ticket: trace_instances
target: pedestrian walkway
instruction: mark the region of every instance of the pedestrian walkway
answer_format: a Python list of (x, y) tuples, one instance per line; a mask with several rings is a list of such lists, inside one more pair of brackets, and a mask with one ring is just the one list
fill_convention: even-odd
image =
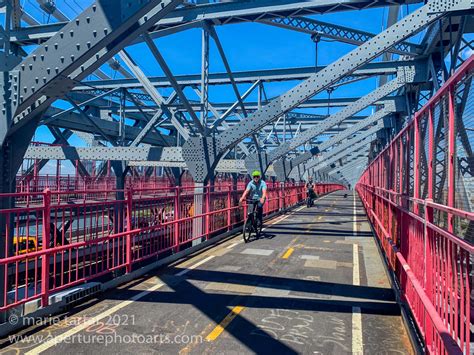
[(313, 208), (300, 207), (289, 213), (267, 222), (263, 238), (244, 244), (240, 235), (126, 285), (84, 305), (54, 324), (37, 330), (28, 330), (21, 333), (32, 336), (10, 345), (4, 344), (3, 353), (53, 354), (130, 353), (136, 354), (167, 353), (194, 354), (227, 353), (275, 353), (335, 354), (354, 353), (387, 354), (398, 353), (409, 354), (413, 351), (383, 264), (360, 200), (350, 191), (339, 191), (321, 198)]

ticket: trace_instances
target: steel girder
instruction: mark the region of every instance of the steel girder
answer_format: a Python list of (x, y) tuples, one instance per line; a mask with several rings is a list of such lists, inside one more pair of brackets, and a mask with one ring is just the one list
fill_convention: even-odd
[[(30, 146), (25, 155), (25, 159), (43, 159), (66, 160), (93, 160), (128, 161), (130, 166), (152, 166), (175, 167), (185, 168), (186, 166), (182, 156), (180, 147), (87, 147), (83, 148), (68, 146)], [(222, 172), (245, 172), (245, 165), (243, 160), (239, 160), (223, 159), (216, 170)]]
[(353, 185), (357, 182), (362, 172), (367, 166), (368, 162), (367, 155), (367, 151), (362, 157), (358, 157), (353, 160), (346, 166), (342, 169), (334, 170), (327, 173), (330, 175), (338, 174), (343, 177), (347, 180)]
[[(221, 160), (215, 170), (219, 172), (240, 173), (245, 173), (245, 165), (243, 160), (225, 159)], [(162, 161), (164, 160), (156, 161), (151, 161), (131, 161), (127, 164), (130, 166), (145, 167), (175, 167), (186, 168), (186, 164), (184, 161), (178, 162)]]
[(368, 158), (367, 155), (369, 150), (368, 147), (364, 147), (357, 152), (353, 152), (351, 155), (347, 156), (345, 161), (341, 163), (341, 165), (331, 169), (329, 173), (331, 173), (335, 171), (342, 172), (344, 173), (351, 169), (356, 165), (365, 164), (366, 166), (368, 162)]
[(397, 112), (394, 101), (387, 101), (383, 108), (372, 115), (341, 132), (335, 135), (328, 140), (324, 142), (317, 147), (319, 149), (312, 149), (305, 153), (299, 155), (295, 158), (290, 160), (284, 158), (272, 163), (279, 179), (283, 181), (285, 180), (287, 175), (296, 167), (304, 163), (320, 152), (323, 152), (327, 149), (339, 143), (343, 140), (365, 128), (381, 120), (387, 116)]
[[(263, 82), (303, 80), (324, 69), (324, 66), (315, 67), (303, 67), (241, 71), (233, 72), (233, 77), (236, 83), (241, 84), (245, 83), (252, 84), (259, 80)], [(425, 65), (426, 59), (420, 59), (416, 60), (408, 59), (409, 60), (367, 63), (353, 73), (352, 76), (383, 75), (387, 75), (396, 74), (397, 70), (400, 66), (405, 66), (412, 65), (416, 62), (420, 62), (420, 65)], [(111, 80), (89, 80), (84, 82), (84, 85), (78, 84), (73, 90), (79, 91), (90, 90), (92, 87), (96, 89), (114, 89), (118, 87), (129, 88), (142, 88), (143, 86), (138, 79), (132, 78), (120, 78)], [(190, 74), (186, 75), (176, 75), (175, 78), (177, 83), (182, 86), (192, 86), (201, 84), (201, 74)], [(231, 80), (227, 73), (210, 73), (208, 79), (210, 85), (224, 85), (231, 84)], [(170, 87), (171, 83), (167, 77), (148, 77), (152, 85), (156, 87)]]
[[(29, 143), (38, 125), (42, 115), (51, 103), (68, 92), (83, 79), (97, 69), (136, 36), (145, 31), (179, 4), (181, 0), (148, 0), (131, 2), (127, 0), (101, 0), (99, 4), (92, 5), (41, 46), (36, 49), (15, 67), (10, 66), (3, 68), (4, 75), (0, 78), (3, 100), (0, 115), (0, 185), (2, 193), (15, 191), (15, 176), (21, 164)], [(18, 58), (7, 51), (3, 57)]]
[[(266, 165), (277, 160), (303, 144), (334, 126), (340, 123), (383, 98), (402, 87), (406, 84), (415, 80), (415, 74), (413, 70), (407, 70), (407, 68), (402, 68), (397, 78), (387, 83), (338, 112), (332, 115), (320, 124), (305, 131), (296, 138), (281, 145), (272, 151), (267, 155), (268, 159)], [(305, 157), (300, 158), (300, 164), (312, 156), (312, 152), (308, 152)], [(254, 157), (248, 157), (249, 166), (253, 166)], [(287, 173), (296, 165), (288, 166)], [(279, 164), (285, 164), (283, 161)], [(281, 169), (276, 170), (281, 172)]]
[(231, 148), (244, 138), (250, 136), (263, 127), (316, 94), (336, 83), (343, 77), (352, 73), (365, 63), (375, 58), (392, 46), (398, 44), (436, 20), (444, 16), (447, 11), (467, 10), (472, 8), (470, 0), (458, 0), (447, 3), (441, 0), (432, 0), (404, 18), (397, 23), (352, 51), (303, 82), (285, 94), (274, 100), (242, 121), (239, 125), (225, 131), (216, 137), (191, 137), (183, 147), (183, 156), (188, 164), (188, 168), (196, 181), (205, 181), (209, 176), (219, 160), (227, 150)]
[[(114, 121), (110, 121), (92, 116), (89, 116), (90, 120), (95, 122), (93, 124), (89, 121), (83, 119), (82, 115), (71, 111), (47, 123), (48, 126), (71, 129), (71, 130), (93, 134), (97, 133), (95, 126), (99, 126), (109, 137), (114, 137), (118, 138), (120, 135), (120, 124)], [(155, 132), (148, 132), (142, 139), (143, 143), (151, 144), (157, 146), (167, 146), (175, 144), (175, 138), (168, 136), (161, 136)], [(133, 141), (138, 137), (142, 136), (143, 129), (138, 127), (131, 126), (127, 126), (124, 134), (125, 134), (124, 138), (128, 141)], [(52, 113), (59, 113), (61, 110), (51, 107), (43, 117), (47, 121)]]
[(359, 156), (348, 162), (343, 168), (335, 169), (329, 172), (330, 176), (332, 174), (339, 173), (348, 178), (349, 178), (350, 176), (351, 180), (357, 179), (360, 175), (360, 172), (355, 170), (363, 169), (362, 170), (366, 168), (368, 163), (367, 154), (367, 150), (364, 155)]
[[(27, 119), (44, 110), (52, 101), (70, 91), (78, 82), (98, 68), (134, 38), (148, 29), (157, 21), (176, 7), (182, 1), (176, 0), (148, 0), (141, 2), (102, 0), (99, 5), (93, 4), (75, 19), (66, 25), (46, 43), (35, 50), (12, 71), (10, 80), (12, 100), (3, 105), (11, 105), (11, 111), (16, 113), (11, 124), (25, 123)], [(0, 132), (0, 143), (7, 132)]]
[[(301, 17), (275, 17), (274, 19), (262, 20), (260, 22), (272, 25), (286, 29), (290, 29), (309, 34), (328, 38), (342, 42), (359, 46), (375, 36), (374, 34), (368, 32), (357, 30), (351, 28), (324, 22), (309, 18)], [(412, 43), (402, 42), (389, 49), (389, 51), (398, 54), (403, 55), (421, 53), (422, 47)]]
[(153, 147), (149, 146), (139, 147), (105, 147), (101, 146), (97, 147), (82, 147), (42, 146), (30, 146), (25, 154), (25, 158), (30, 159), (43, 159), (66, 160), (100, 160), (123, 161), (139, 160), (143, 161), (147, 160), (154, 161), (160, 160), (167, 161), (179, 161), (181, 158), (181, 148), (177, 147)]
[[(270, 0), (262, 1), (249, 1), (203, 4), (192, 7), (176, 9), (163, 19), (158, 21), (149, 31), (152, 36), (173, 33), (192, 26), (199, 26), (202, 21), (206, 20), (215, 25), (220, 25), (245, 22), (251, 22), (278, 17), (292, 17), (362, 9), (390, 6), (396, 4), (420, 3), (424, 0), (320, 0), (316, 1)], [(19, 44), (40, 44), (52, 37), (64, 27), (67, 23), (55, 23), (35, 27), (21, 28), (11, 33), (10, 41)]]
[[(309, 100), (304, 103), (299, 105), (298, 108), (311, 108), (344, 107), (358, 100), (358, 98), (333, 98), (329, 99), (317, 99)], [(233, 105), (233, 103), (210, 103), (217, 111), (228, 111)], [(257, 102), (245, 102), (246, 111), (255, 112), (259, 106)], [(180, 112), (185, 110), (184, 106), (180, 103), (172, 103), (167, 105), (168, 107)], [(143, 108), (143, 112), (155, 112), (159, 107), (155, 105), (149, 105)], [(191, 106), (194, 110), (198, 110), (202, 107), (200, 103), (190, 101)], [(137, 108), (127, 107), (125, 109), (125, 113), (136, 113), (138, 112)], [(238, 108), (235, 108), (234, 112), (239, 112)], [(72, 94), (77, 94), (80, 92), (72, 92)], [(375, 104), (383, 104), (383, 102), (378, 102)], [(134, 98), (138, 96), (133, 94)], [(110, 110), (114, 110), (113, 106)], [(147, 100), (150, 98), (147, 95)]]
[[(128, 54), (124, 50), (119, 53), (121, 58), (143, 86), (143, 90), (149, 95), (151, 100), (157, 105), (158, 112), (154, 113), (157, 121), (164, 114), (166, 114), (171, 123), (184, 138), (188, 140), (190, 132), (185, 128), (177, 117), (175, 110), (168, 105), (167, 100), (163, 97), (161, 95), (151, 83), (147, 77), (139, 67)], [(199, 130), (203, 133), (203, 128), (197, 117), (194, 122)]]
[(361, 148), (368, 145), (370, 137), (374, 134), (379, 130), (383, 128), (383, 124), (379, 122), (378, 124), (367, 130), (347, 140), (343, 143), (331, 150), (323, 154), (319, 157), (314, 159), (306, 164), (305, 167), (306, 170), (311, 169), (320, 169), (329, 165), (342, 158), (348, 154), (347, 148), (352, 151), (356, 151)]

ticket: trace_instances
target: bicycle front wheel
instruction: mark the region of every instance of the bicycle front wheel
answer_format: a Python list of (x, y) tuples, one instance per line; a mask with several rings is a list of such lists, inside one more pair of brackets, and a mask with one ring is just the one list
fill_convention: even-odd
[(252, 218), (247, 218), (244, 224), (243, 231), (243, 238), (245, 243), (249, 242), (252, 236), (255, 235)]

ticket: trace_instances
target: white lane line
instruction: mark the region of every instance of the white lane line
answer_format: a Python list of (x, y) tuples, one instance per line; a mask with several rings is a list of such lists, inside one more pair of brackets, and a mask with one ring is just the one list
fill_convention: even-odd
[(39, 354), (56, 345), (66, 340), (66, 339), (83, 330), (103, 319), (109, 316), (123, 308), (155, 291), (164, 286), (164, 283), (161, 282), (140, 293), (132, 297), (128, 300), (122, 302), (102, 313), (69, 330), (62, 334), (50, 339), (39, 346), (25, 353), (27, 355)]
[(183, 270), (176, 274), (176, 276), (181, 276), (196, 268), (210, 260), (214, 258), (216, 256), (212, 255), (204, 259), (203, 259), (189, 267)]
[[(360, 307), (352, 307), (352, 354), (363, 355), (363, 345), (362, 322), (362, 316)], [(353, 286), (360, 286), (360, 277), (359, 254), (359, 245), (355, 243), (353, 246)], [(356, 227), (355, 210), (355, 194), (354, 196), (354, 218), (353, 231), (355, 236), (357, 225)]]
[(230, 245), (226, 247), (226, 249), (230, 249), (239, 244), (241, 242), (237, 242), (233, 243)]
[(353, 236), (356, 236), (357, 234), (357, 226), (356, 203), (356, 196), (354, 191), (353, 198)]
[[(50, 339), (39, 346), (25, 353), (25, 355), (37, 355), (58, 344), (63, 342), (68, 338), (92, 325), (105, 318), (108, 317), (121, 309), (141, 299), (164, 286), (165, 284), (160, 281), (159, 283), (137, 294), (126, 301), (124, 301), (92, 318), (89, 319), (85, 322), (55, 337)], [(194, 264), (188, 268), (176, 274), (176, 276), (181, 276), (194, 269), (215, 257), (212, 255)]]
[(353, 285), (356, 286), (360, 286), (360, 278), (359, 263), (358, 244), (353, 244)]
[(361, 311), (360, 307), (353, 307), (352, 312), (352, 354), (363, 355), (363, 346), (362, 325), (362, 318)]

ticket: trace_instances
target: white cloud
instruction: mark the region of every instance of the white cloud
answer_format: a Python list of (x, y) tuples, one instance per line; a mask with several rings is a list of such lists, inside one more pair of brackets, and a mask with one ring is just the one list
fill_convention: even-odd
[(474, 49), (468, 48), (462, 53), (463, 60), (464, 59), (466, 59), (474, 55)]

